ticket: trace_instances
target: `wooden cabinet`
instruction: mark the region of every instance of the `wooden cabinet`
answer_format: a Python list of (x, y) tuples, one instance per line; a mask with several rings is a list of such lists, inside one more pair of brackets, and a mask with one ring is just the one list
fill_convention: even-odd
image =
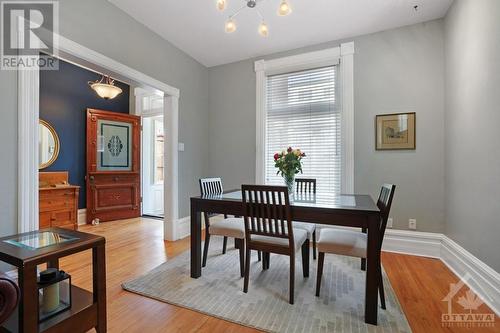
[(39, 228), (58, 227), (72, 229), (76, 230), (78, 225), (78, 208), (79, 186), (69, 185), (67, 172), (40, 172), (39, 175), (40, 186), (39, 191)]

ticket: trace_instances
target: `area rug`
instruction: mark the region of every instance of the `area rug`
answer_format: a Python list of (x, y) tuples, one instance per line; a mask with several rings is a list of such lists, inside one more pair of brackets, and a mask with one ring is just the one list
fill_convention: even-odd
[(321, 291), (321, 297), (315, 297), (316, 261), (311, 258), (310, 278), (303, 278), (300, 250), (297, 254), (295, 285), (295, 305), (288, 304), (288, 293), (289, 257), (271, 254), (270, 269), (263, 272), (255, 252), (252, 258), (249, 290), (247, 294), (243, 293), (243, 280), (240, 276), (238, 251), (230, 247), (225, 255), (221, 254), (222, 238), (212, 237), (207, 265), (202, 271), (202, 277), (195, 279), (190, 278), (190, 253), (187, 251), (169, 260), (142, 276), (123, 284), (123, 289), (154, 299), (193, 310), (236, 323), (270, 332), (411, 332), (409, 325), (385, 273), (384, 278), (387, 310), (379, 309), (378, 326), (364, 324), (364, 306), (365, 272), (360, 271), (360, 259), (334, 255), (326, 255)]

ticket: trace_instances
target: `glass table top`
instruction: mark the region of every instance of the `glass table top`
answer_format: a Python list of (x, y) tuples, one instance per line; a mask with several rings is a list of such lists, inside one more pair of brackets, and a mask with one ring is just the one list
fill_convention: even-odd
[(71, 241), (78, 240), (78, 238), (67, 235), (61, 233), (49, 231), (42, 232), (38, 232), (38, 233), (21, 236), (17, 236), (3, 241), (18, 247), (33, 250), (39, 249), (53, 245), (57, 245)]
[[(362, 210), (379, 211), (377, 207), (369, 195), (349, 195), (341, 194), (337, 195), (319, 194), (308, 193), (302, 194), (295, 193), (290, 199), (290, 206), (320, 208), (334, 208), (341, 209)], [(201, 196), (202, 199), (217, 200), (242, 201), (242, 194), (241, 190), (233, 190), (220, 194)]]

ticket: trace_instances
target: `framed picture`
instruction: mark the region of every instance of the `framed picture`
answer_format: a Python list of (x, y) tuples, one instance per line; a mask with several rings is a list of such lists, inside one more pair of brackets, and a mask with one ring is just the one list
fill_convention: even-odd
[(376, 150), (412, 150), (416, 149), (416, 114), (414, 113), (405, 113), (376, 115)]
[(104, 120), (99, 119), (97, 125), (98, 136), (97, 149), (97, 171), (130, 171), (132, 168), (131, 160), (132, 124), (127, 122)]

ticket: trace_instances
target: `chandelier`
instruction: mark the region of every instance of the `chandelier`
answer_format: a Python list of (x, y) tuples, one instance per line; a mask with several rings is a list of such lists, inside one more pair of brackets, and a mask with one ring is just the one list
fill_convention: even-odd
[(91, 88), (102, 98), (108, 100), (114, 98), (122, 92), (122, 89), (116, 86), (113, 79), (108, 76), (102, 75), (101, 80), (91, 81), (87, 82)]
[[(225, 29), (226, 33), (231, 33), (236, 31), (237, 27), (234, 18), (246, 8), (254, 9), (260, 18), (261, 22), (259, 26), (258, 31), (261, 36), (266, 37), (269, 35), (269, 30), (267, 25), (262, 14), (257, 7), (257, 5), (266, 0), (243, 0), (246, 4), (229, 16), (225, 24)], [(277, 12), (279, 16), (285, 16), (291, 13), (291, 8), (287, 0), (282, 0), (278, 8), (278, 12)], [(217, 0), (216, 4), (217, 10), (223, 11), (226, 9), (227, 1), (229, 0)]]

